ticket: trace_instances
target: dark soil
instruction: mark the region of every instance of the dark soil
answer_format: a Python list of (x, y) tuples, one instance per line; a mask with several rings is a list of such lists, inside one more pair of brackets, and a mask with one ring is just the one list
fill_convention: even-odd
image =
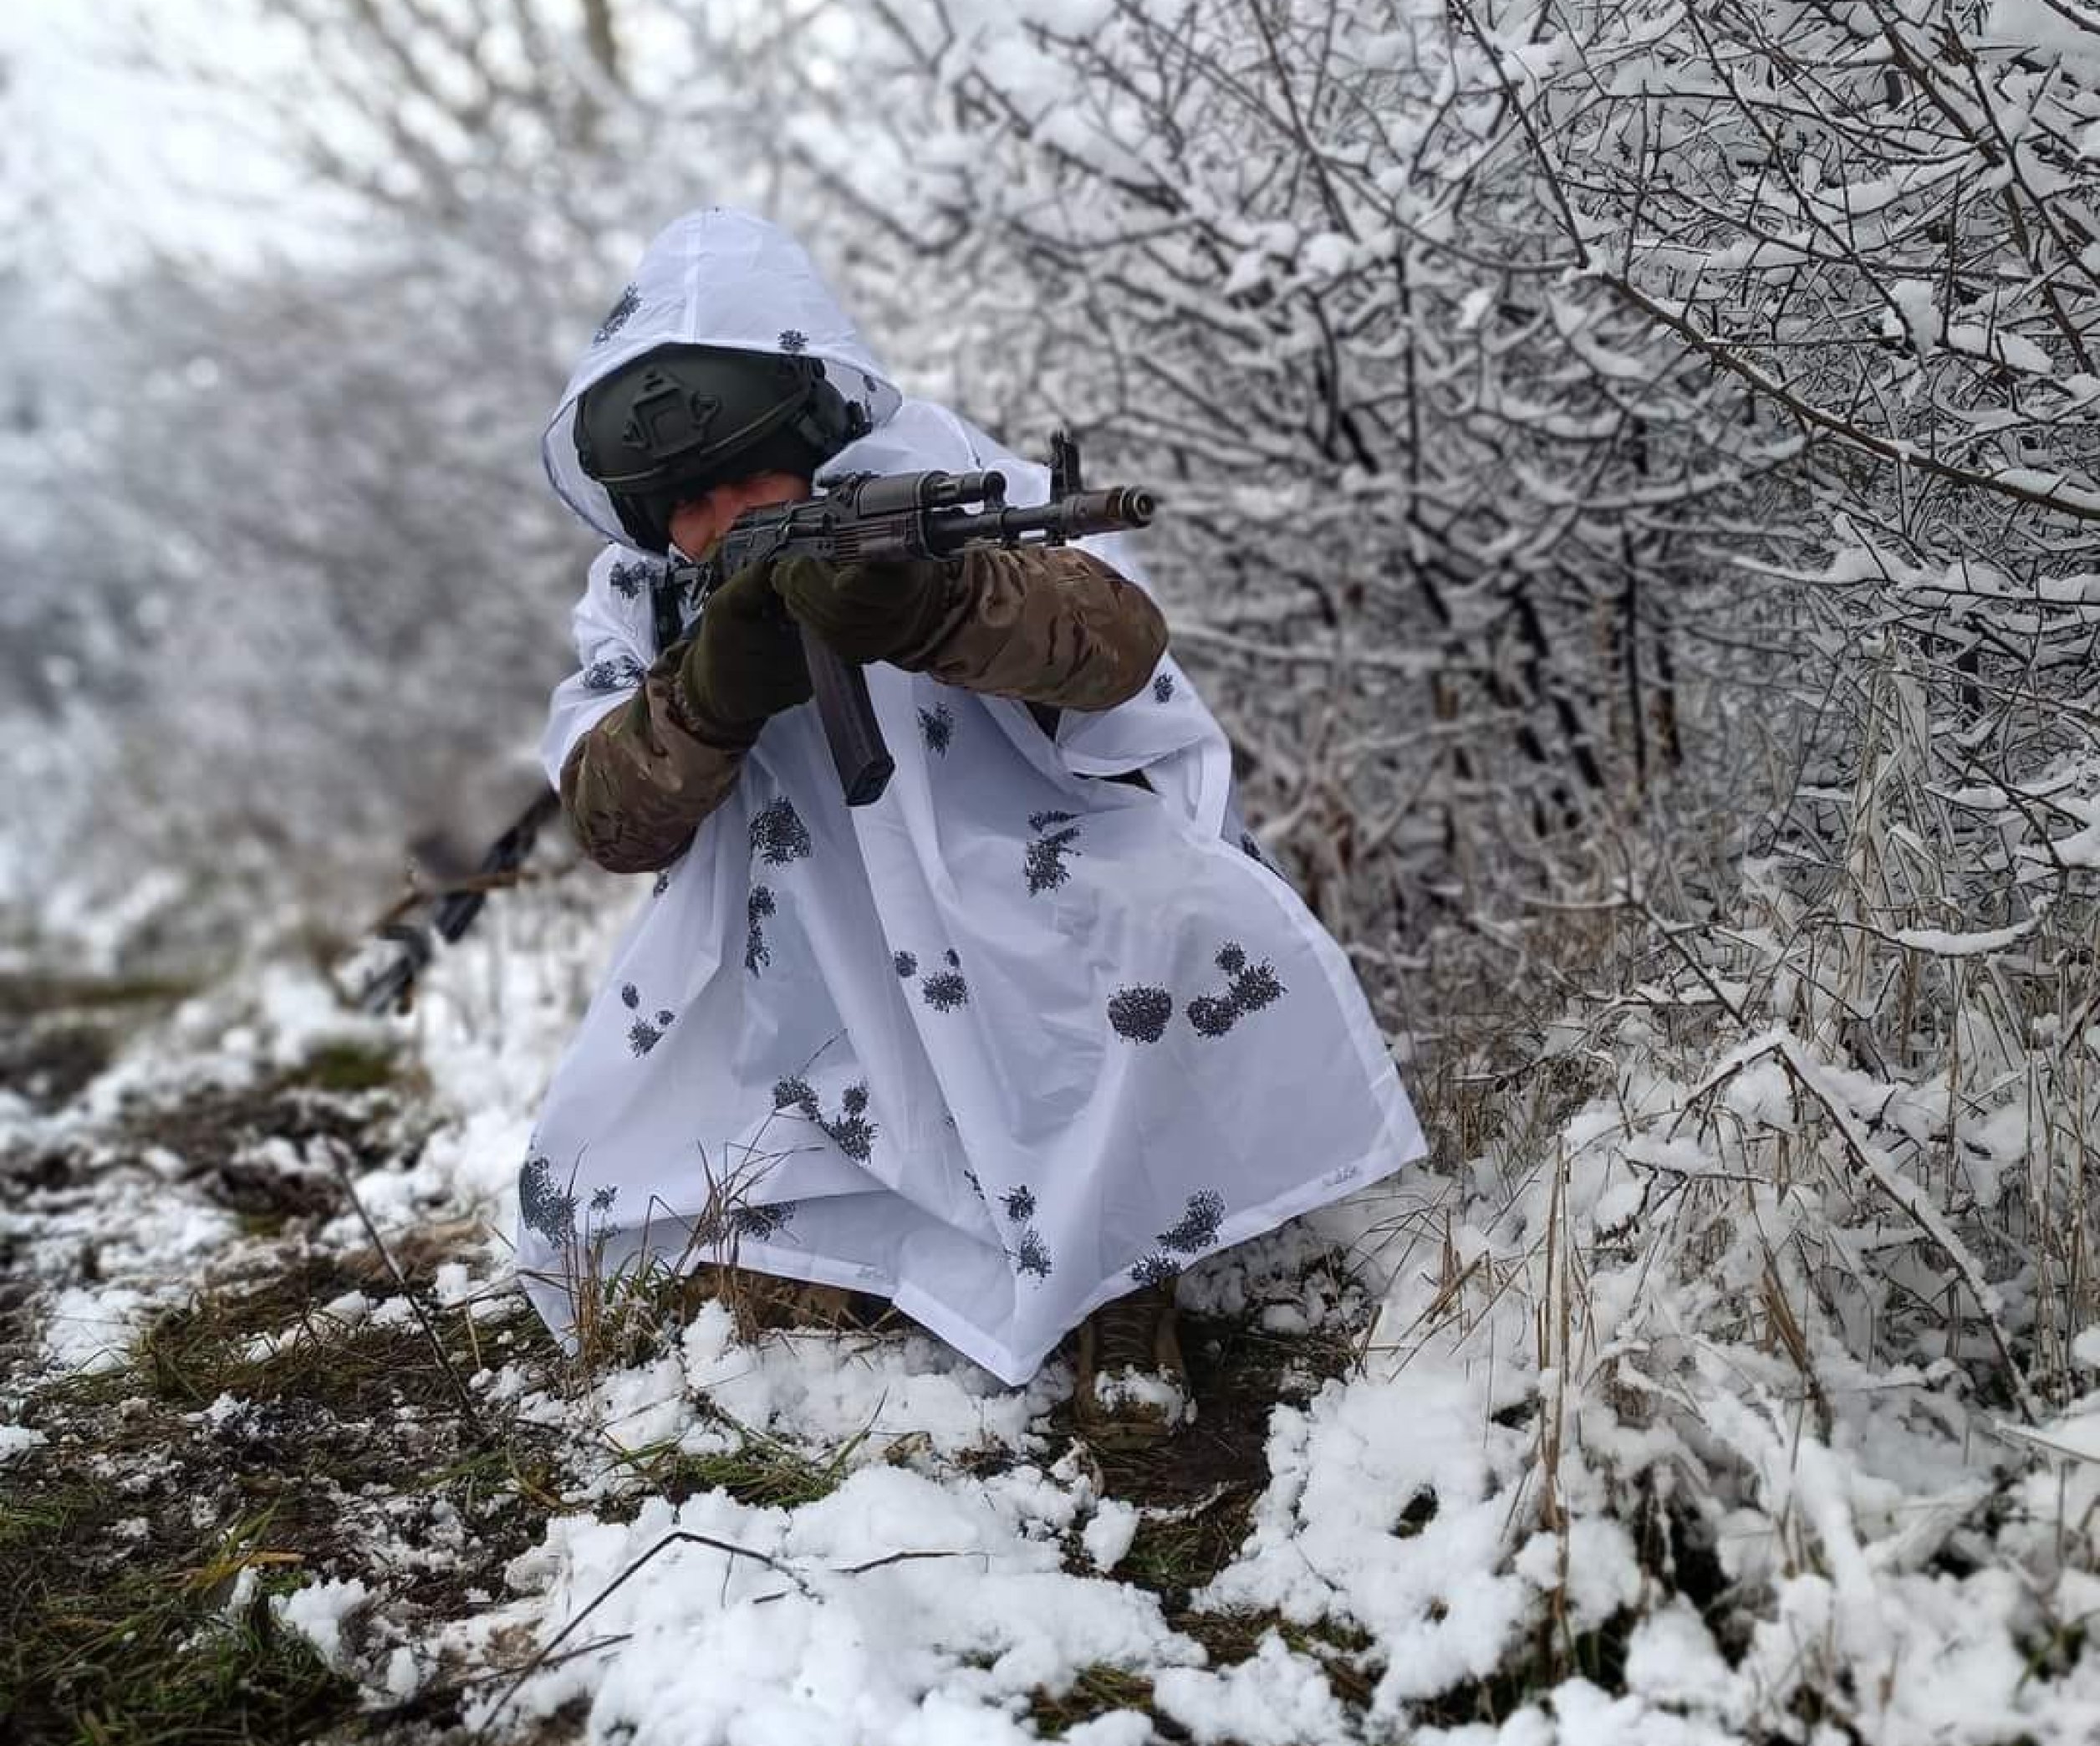
[[(1302, 1399), (1328, 1378), (1345, 1374), (1353, 1358), (1345, 1330), (1299, 1337), (1270, 1335), (1243, 1322), (1183, 1315), (1179, 1319), (1180, 1339), (1198, 1407), (1197, 1421), (1173, 1439), (1149, 1450), (1098, 1454), (1105, 1495), (1174, 1514), (1143, 1522), (1114, 1575), (1157, 1593), (1168, 1623), (1204, 1646), (1214, 1667), (1231, 1666), (1251, 1657), (1266, 1632), (1278, 1630), (1292, 1646), (1322, 1657), (1336, 1693), (1348, 1704), (1369, 1705), (1372, 1681), (1356, 1664), (1368, 1640), (1343, 1626), (1302, 1631), (1272, 1613), (1214, 1612), (1197, 1608), (1193, 1596), (1236, 1556), (1246, 1536), (1254, 1505), (1268, 1480), (1267, 1446), (1271, 1412), (1280, 1401)], [(1038, 1694), (1032, 1713), (1044, 1734), (1056, 1738), (1079, 1723), (1118, 1709), (1151, 1710), (1149, 1682), (1113, 1667), (1088, 1668), (1067, 1692)], [(1178, 1741), (1189, 1736), (1170, 1719), (1154, 1714), (1152, 1723), (1160, 1738)], [(1051, 1417), (1053, 1434), (1072, 1435), (1068, 1404)]]
[(0, 1090), (23, 1098), (34, 1110), (43, 1113), (59, 1108), (75, 1096), (107, 1066), (114, 1052), (114, 1042), (104, 1028), (73, 1022), (35, 1020), (0, 1022)]
[(0, 975), (0, 1090), (18, 1095), (40, 1113), (56, 1110), (72, 1100), (109, 1064), (126, 1032), (138, 1024), (142, 1014), (157, 1010), (189, 991), (181, 985), (159, 982)]

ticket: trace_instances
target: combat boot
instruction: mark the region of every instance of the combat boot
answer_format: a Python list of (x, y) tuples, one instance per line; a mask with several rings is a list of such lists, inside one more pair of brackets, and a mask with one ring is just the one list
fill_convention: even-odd
[(1149, 1285), (1099, 1307), (1080, 1325), (1073, 1415), (1081, 1432), (1097, 1446), (1111, 1450), (1143, 1449), (1170, 1437), (1195, 1418), (1195, 1409), (1178, 1338), (1172, 1283)]

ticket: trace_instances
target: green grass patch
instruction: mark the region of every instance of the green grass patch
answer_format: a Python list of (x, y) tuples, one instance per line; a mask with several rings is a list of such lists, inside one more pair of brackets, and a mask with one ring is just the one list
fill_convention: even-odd
[(404, 1075), (404, 1057), (394, 1044), (344, 1039), (324, 1043), (313, 1049), (277, 1081), (278, 1090), (301, 1088), (339, 1094), (354, 1094), (396, 1086)]
[(1185, 1607), (1193, 1591), (1201, 1587), (1232, 1560), (1246, 1534), (1256, 1493), (1251, 1481), (1243, 1489), (1220, 1498), (1214, 1505), (1185, 1519), (1148, 1520), (1140, 1524), (1115, 1575), (1158, 1593), (1170, 1609)]
[(45, 1541), (63, 1541), (74, 1535), (80, 1524), (100, 1519), (114, 1492), (107, 1483), (66, 1477), (33, 1488), (0, 1488), (0, 1555), (7, 1555), (12, 1564)]
[[(202, 1406), (227, 1392), (250, 1400), (273, 1400), (290, 1393), (321, 1400), (354, 1400), (361, 1384), (392, 1374), (392, 1366), (410, 1355), (400, 1349), (422, 1338), (412, 1329), (351, 1329), (322, 1306), (359, 1287), (354, 1276), (331, 1262), (311, 1261), (242, 1294), (204, 1294), (155, 1319), (137, 1339), (131, 1355), (131, 1371), (161, 1400), (190, 1407)], [(426, 1363), (432, 1357), (426, 1343), (421, 1350)], [(269, 1341), (267, 1355), (256, 1343)]]
[[(0, 1551), (11, 1577), (0, 1589), (0, 1737), (75, 1746), (146, 1746), (146, 1743), (289, 1741), (309, 1737), (355, 1712), (357, 1690), (274, 1621), (268, 1596), (297, 1585), (297, 1555), (274, 1551), (267, 1513), (220, 1534), (187, 1527), (186, 1509), (166, 1507), (151, 1517), (139, 1515), (140, 1500), (107, 1483), (61, 1478), (11, 1479), (0, 1498)], [(224, 1602), (241, 1568), (271, 1572), (247, 1605), (230, 1613)]]
[(696, 1452), (686, 1452), (670, 1442), (623, 1453), (619, 1463), (643, 1493), (679, 1504), (695, 1495), (719, 1489), (747, 1506), (793, 1509), (829, 1495), (844, 1479), (864, 1437), (855, 1436), (821, 1462), (782, 1442), (738, 1427), (741, 1444), (732, 1450)]
[[(349, 1325), (321, 1307), (356, 1282), (344, 1263), (312, 1259), (247, 1292), (202, 1294), (143, 1333), (124, 1369), (50, 1385), (29, 1395), (22, 1416), (48, 1438), (0, 1471), (0, 1738), (76, 1746), (355, 1740), (374, 1726), (354, 1687), (277, 1623), (268, 1600), (319, 1577), (359, 1576), (388, 1602), (455, 1618), (473, 1610), (467, 1590), (496, 1590), (506, 1563), (536, 1542), (560, 1504), (555, 1433), (461, 1403), (454, 1378), (479, 1368), (477, 1352), (510, 1330), (433, 1310), (451, 1371), (419, 1326)], [(436, 1519), (466, 1529), (456, 1565), (410, 1570), (361, 1537), (371, 1520), (345, 1500), (381, 1496), (400, 1501), (384, 1533), (412, 1538)], [(254, 1570), (256, 1593), (230, 1606), (244, 1569)], [(201, 1412), (222, 1395), (234, 1397), (232, 1412)], [(426, 1708), (444, 1708), (441, 1680)]]

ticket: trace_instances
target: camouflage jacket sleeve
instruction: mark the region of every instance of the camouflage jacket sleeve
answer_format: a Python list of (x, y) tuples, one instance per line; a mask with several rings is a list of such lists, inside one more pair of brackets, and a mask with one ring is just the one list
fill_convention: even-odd
[(896, 663), (959, 687), (1064, 709), (1099, 712), (1127, 700), (1145, 687), (1168, 644), (1165, 618), (1146, 594), (1101, 559), (1075, 546), (1017, 549), (974, 548), (956, 560), (946, 605), (917, 646), (900, 656)]
[(586, 855), (609, 870), (625, 873), (658, 870), (682, 853), (701, 824), (735, 787), (744, 751), (718, 748), (700, 735), (684, 707), (677, 673), (687, 646), (681, 641), (659, 657), (631, 699), (613, 710), (577, 740), (562, 768), (560, 790), (565, 812)]
[[(1148, 682), (1167, 644), (1164, 618), (1149, 597), (1104, 561), (1076, 547), (974, 549), (956, 561), (942, 607), (916, 646), (895, 663), (964, 689), (1020, 699), (1033, 706), (1047, 732), (1054, 730), (1054, 710), (1103, 711), (1135, 695)], [(709, 743), (683, 707), (677, 673), (686, 647), (681, 642), (657, 659), (635, 697), (600, 720), (576, 743), (562, 768), (561, 794), (572, 826), (589, 858), (615, 872), (654, 871), (678, 857), (702, 822), (733, 789), (745, 754)]]

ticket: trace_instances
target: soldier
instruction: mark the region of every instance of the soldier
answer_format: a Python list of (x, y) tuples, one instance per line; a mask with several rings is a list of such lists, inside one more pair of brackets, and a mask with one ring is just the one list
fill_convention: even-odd
[[(543, 451), (556, 491), (608, 541), (574, 616), (580, 670), (556, 692), (543, 756), (585, 851), (605, 867), (658, 876), (550, 1090), (521, 1181), (520, 1266), (550, 1323), (569, 1323), (580, 1255), (600, 1270), (718, 1257), (784, 1278), (877, 1293), (1011, 1384), (1023, 1381), (1076, 1325), (1076, 1417), (1098, 1441), (1127, 1445), (1164, 1436), (1193, 1416), (1173, 1320), (1173, 1279), (1184, 1264), (1384, 1176), (1422, 1150), (1413, 1115), (1347, 961), (1243, 828), (1224, 736), (1168, 651), (1166, 625), (1119, 539), (872, 565), (792, 559), (730, 577), (691, 623), (665, 607), (665, 559), (702, 558), (743, 509), (805, 498), (839, 472), (1000, 470), (1015, 503), (1043, 500), (1047, 478), (949, 411), (905, 396), (876, 365), (798, 246), (762, 220), (714, 207), (681, 218), (651, 243), (548, 423)], [(865, 673), (897, 769), (879, 801), (846, 807), (817, 718), (800, 643), (804, 627)]]

